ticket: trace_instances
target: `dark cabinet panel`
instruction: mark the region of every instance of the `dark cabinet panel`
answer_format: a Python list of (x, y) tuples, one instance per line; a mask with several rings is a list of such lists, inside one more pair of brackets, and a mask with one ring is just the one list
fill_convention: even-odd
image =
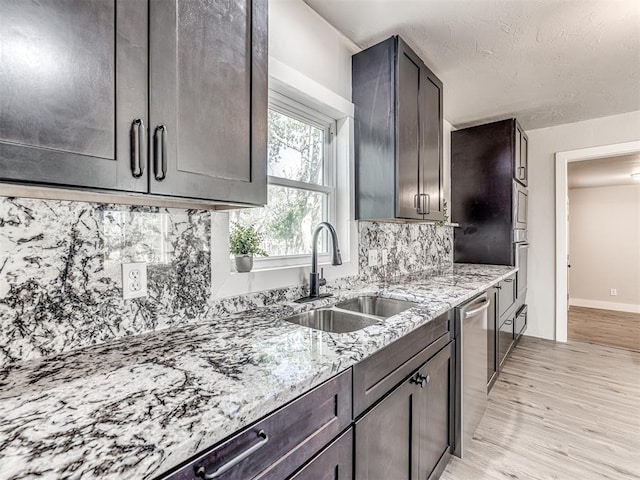
[(164, 477), (165, 480), (195, 480), (201, 478), (205, 473), (211, 475), (215, 472), (220, 472), (216, 478), (231, 480), (287, 478), (312, 457), (329, 442), (349, 426), (352, 418), (351, 379), (351, 370), (347, 370), (304, 395), (226, 441), (201, 455), (176, 471)]
[(408, 379), (355, 424), (355, 478), (359, 480), (418, 479), (418, 449), (417, 434), (419, 426), (419, 417), (417, 413), (417, 405), (420, 388), (410, 379)]
[(325, 449), (315, 458), (292, 477), (291, 480), (353, 480), (353, 428), (351, 428)]
[(451, 427), (451, 408), (453, 396), (452, 374), (453, 370), (451, 350), (452, 350), (452, 343), (429, 361), (419, 372), (422, 378), (426, 378), (428, 383), (421, 390), (420, 427), (418, 436), (419, 452), (419, 471), (418, 478), (429, 478), (439, 464), (441, 459), (448, 451), (453, 442)]
[(397, 77), (398, 86), (397, 91), (398, 100), (397, 111), (397, 185), (396, 216), (402, 218), (422, 219), (423, 215), (419, 213), (418, 204), (421, 180), (419, 176), (420, 168), (420, 106), (419, 102), (421, 86), (421, 61), (401, 42), (398, 47), (398, 53), (397, 66), (398, 70)]
[(422, 193), (427, 197), (422, 201), (427, 203), (423, 205), (425, 213), (425, 219), (442, 220), (444, 187), (443, 182), (443, 154), (442, 141), (443, 135), (442, 84), (431, 71), (424, 67), (422, 72), (423, 76), (420, 100), (421, 104), (421, 126), (422, 130), (421, 141), (421, 175)]
[(151, 143), (153, 172), (149, 186), (151, 193), (252, 204), (266, 204), (267, 39), (267, 0), (233, 0), (226, 2), (156, 0), (150, 3), (151, 26), (150, 47), (150, 116), (153, 139)]
[(450, 342), (415, 371), (387, 396), (355, 423), (355, 470), (357, 479), (418, 479), (437, 478), (446, 464), (453, 442), (453, 388), (454, 383), (452, 359), (453, 342)]
[(515, 318), (514, 335), (518, 338), (523, 334), (526, 329), (527, 325), (527, 305), (523, 305), (518, 311)]
[(514, 343), (514, 328), (515, 314), (512, 313), (503, 321), (499, 329), (498, 342), (498, 355), (500, 367), (501, 368), (509, 353)]
[(499, 293), (499, 302), (498, 300), (499, 308), (499, 317), (502, 318), (505, 313), (511, 308), (516, 300), (516, 274), (513, 274), (498, 284), (497, 288)]
[(522, 129), (518, 124), (518, 131), (516, 137), (516, 148), (515, 153), (516, 163), (515, 178), (526, 187), (528, 183), (528, 138)]
[(355, 111), (356, 197), (356, 216), (360, 219), (383, 219), (400, 218), (424, 220), (441, 220), (443, 187), (442, 158), (443, 113), (442, 109), (443, 85), (411, 48), (400, 37), (394, 36), (353, 56), (352, 88)]
[(146, 168), (147, 72), (147, 2), (143, 0), (104, 0), (96, 1), (72, 0), (45, 0), (37, 2), (1, 0), (0, 43), (3, 47), (2, 66), (0, 73), (0, 180), (142, 192), (147, 190), (147, 181), (141, 170)]
[(500, 307), (499, 304), (499, 293), (503, 290), (496, 288), (488, 288), (487, 295), (492, 305), (488, 308), (487, 329), (487, 377), (488, 391), (493, 386), (498, 374), (498, 354), (497, 350), (498, 344), (499, 316)]

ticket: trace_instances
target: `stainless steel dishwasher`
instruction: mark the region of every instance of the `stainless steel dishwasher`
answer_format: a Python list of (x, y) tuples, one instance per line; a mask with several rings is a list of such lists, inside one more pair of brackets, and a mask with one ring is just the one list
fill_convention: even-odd
[(468, 302), (456, 308), (456, 392), (455, 444), (454, 455), (463, 458), (466, 449), (486, 409), (487, 403), (487, 345), (488, 311), (492, 301), (486, 292), (477, 296)]

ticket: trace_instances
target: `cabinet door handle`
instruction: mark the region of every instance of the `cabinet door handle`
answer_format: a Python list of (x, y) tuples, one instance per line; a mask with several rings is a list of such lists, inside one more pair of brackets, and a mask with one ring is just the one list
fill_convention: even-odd
[(131, 156), (131, 166), (132, 176), (135, 178), (140, 178), (144, 172), (144, 160), (146, 157), (145, 147), (146, 149), (145, 132), (144, 123), (142, 119), (135, 119), (132, 123), (130, 134)]
[(426, 199), (427, 203), (427, 205), (426, 210), (423, 205), (422, 212), (420, 213), (426, 214), (430, 214), (430, 195), (428, 194), (421, 194), (421, 197)]
[(269, 440), (269, 437), (264, 430), (260, 430), (257, 435), (261, 440), (257, 443), (217, 469), (213, 472), (207, 473), (206, 469), (203, 465), (196, 469), (196, 475), (205, 480), (211, 480), (217, 478), (241, 462), (266, 445)]
[(167, 166), (166, 161), (166, 125), (160, 125), (156, 127), (154, 134), (154, 176), (157, 181), (163, 181), (166, 176), (166, 170)]
[(417, 213), (420, 213), (419, 198), (419, 194), (415, 194), (414, 197), (414, 208), (416, 209)]
[(428, 384), (430, 381), (430, 375), (422, 375), (418, 373), (409, 381), (412, 383), (416, 384), (420, 386), (420, 388), (425, 388)]
[(512, 325), (513, 321), (511, 320), (505, 320), (504, 323), (504, 325)]

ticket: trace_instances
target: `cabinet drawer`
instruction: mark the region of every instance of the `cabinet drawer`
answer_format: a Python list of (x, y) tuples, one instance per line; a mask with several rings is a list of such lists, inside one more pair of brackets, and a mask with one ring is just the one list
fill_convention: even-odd
[(514, 273), (506, 279), (499, 283), (499, 297), (498, 301), (500, 319), (505, 314), (514, 303), (516, 299), (516, 274)]
[(353, 428), (351, 428), (325, 449), (307, 465), (294, 475), (290, 480), (353, 480)]
[(523, 305), (518, 311), (515, 318), (514, 333), (516, 337), (521, 336), (526, 329), (527, 325), (527, 305)]
[(449, 311), (409, 334), (395, 341), (353, 367), (353, 402), (354, 418), (356, 418), (399, 383), (422, 363), (441, 348), (448, 343), (451, 337), (450, 332), (451, 321)]
[(502, 365), (511, 349), (514, 341), (514, 325), (515, 315), (510, 315), (502, 324), (499, 330), (498, 342), (499, 346), (499, 361), (500, 365)]
[(351, 423), (351, 370), (347, 370), (285, 406), (216, 447), (199, 456), (172, 474), (163, 478), (167, 480), (194, 480), (203, 478), (203, 471), (210, 475), (214, 472), (219, 471), (217, 479), (236, 480), (279, 478), (286, 478), (307, 461)]

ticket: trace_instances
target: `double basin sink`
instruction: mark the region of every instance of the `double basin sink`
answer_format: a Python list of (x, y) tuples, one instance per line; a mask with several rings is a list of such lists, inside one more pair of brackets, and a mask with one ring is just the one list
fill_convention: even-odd
[(293, 323), (318, 330), (335, 333), (346, 333), (356, 331), (372, 325), (378, 324), (383, 320), (417, 305), (412, 302), (375, 296), (361, 296), (343, 301), (330, 308), (323, 308), (307, 311), (287, 318), (284, 320)]

